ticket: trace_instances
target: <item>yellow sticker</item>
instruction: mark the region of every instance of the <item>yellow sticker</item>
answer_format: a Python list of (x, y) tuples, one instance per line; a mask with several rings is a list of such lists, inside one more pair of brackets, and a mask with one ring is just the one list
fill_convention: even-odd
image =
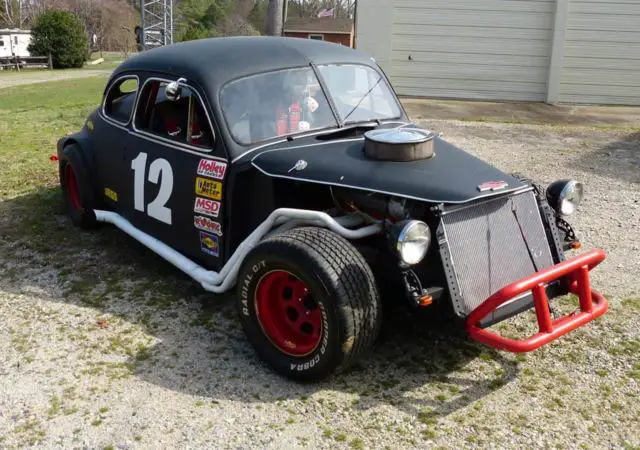
[(93, 131), (94, 127), (94, 125), (92, 121), (90, 120), (89, 119), (86, 123), (87, 127), (90, 131)]
[(118, 197), (117, 193), (109, 188), (105, 188), (104, 191), (105, 196), (116, 202), (118, 201)]
[(196, 191), (196, 194), (216, 200), (221, 200), (222, 194), (222, 183), (217, 181), (199, 177), (196, 177), (196, 183), (195, 187)]

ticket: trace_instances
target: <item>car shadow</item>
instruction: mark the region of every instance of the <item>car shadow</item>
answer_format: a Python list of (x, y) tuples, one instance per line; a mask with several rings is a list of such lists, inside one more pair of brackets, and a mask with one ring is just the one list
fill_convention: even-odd
[[(123, 322), (138, 325), (154, 342), (149, 348), (126, 357), (134, 377), (185, 394), (209, 398), (212, 403), (227, 400), (248, 403), (278, 402), (293, 399), (324, 398), (326, 393), (336, 391), (352, 396), (352, 408), (363, 409), (389, 404), (423, 419), (426, 410), (434, 417), (451, 414), (515, 379), (518, 373), (517, 361), (489, 348), (473, 342), (449, 322), (416, 316), (403, 307), (404, 298), (389, 299), (385, 306), (383, 326), (373, 351), (348, 370), (319, 383), (293, 382), (275, 373), (259, 360), (245, 337), (236, 314), (233, 294), (215, 295), (203, 291), (197, 283), (114, 227), (107, 226), (90, 232), (74, 229), (66, 216), (58, 188), (49, 188), (0, 203), (0, 267), (4, 272), (2, 290), (18, 293), (31, 292), (45, 300), (92, 308), (101, 315), (118, 317)], [(489, 365), (481, 378), (468, 365)]]
[(633, 183), (640, 183), (640, 173), (637, 169), (640, 165), (640, 131), (626, 135), (622, 138), (611, 142), (594, 150), (583, 153), (575, 159), (574, 163), (577, 168), (587, 172), (599, 174), (617, 180), (621, 179)]

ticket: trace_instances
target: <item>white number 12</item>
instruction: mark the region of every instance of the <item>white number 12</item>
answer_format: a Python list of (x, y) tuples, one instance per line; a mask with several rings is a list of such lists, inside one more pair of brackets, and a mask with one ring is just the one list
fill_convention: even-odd
[[(171, 209), (165, 206), (172, 193), (173, 185), (173, 174), (171, 166), (167, 160), (161, 158), (153, 161), (149, 168), (148, 181), (157, 184), (161, 182), (159, 191), (155, 199), (148, 204), (147, 209), (147, 215), (170, 225), (172, 224), (172, 213)], [(144, 192), (145, 176), (147, 157), (146, 153), (142, 152), (131, 162), (131, 167), (134, 172), (134, 206), (136, 210), (145, 212)]]

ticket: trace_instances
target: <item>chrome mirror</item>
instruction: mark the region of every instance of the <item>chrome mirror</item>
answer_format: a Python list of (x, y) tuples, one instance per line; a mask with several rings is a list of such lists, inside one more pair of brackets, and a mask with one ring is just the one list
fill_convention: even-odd
[(165, 94), (168, 100), (173, 101), (178, 101), (181, 97), (181, 85), (185, 83), (187, 79), (179, 78), (178, 80), (170, 82), (165, 89)]

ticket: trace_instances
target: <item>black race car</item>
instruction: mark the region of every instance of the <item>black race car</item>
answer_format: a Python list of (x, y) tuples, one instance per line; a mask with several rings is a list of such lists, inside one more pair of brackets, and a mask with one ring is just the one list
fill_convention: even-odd
[[(582, 196), (582, 183), (562, 179), (544, 188), (526, 179), (504, 173), (410, 122), (385, 74), (374, 60), (350, 48), (314, 40), (273, 37), (235, 37), (192, 41), (155, 49), (130, 58), (114, 71), (106, 86), (101, 106), (90, 114), (83, 129), (58, 141), (60, 181), (72, 223), (87, 229), (110, 222), (195, 279), (204, 289), (218, 294), (236, 287), (238, 312), (247, 337), (261, 358), (280, 373), (296, 379), (317, 380), (347, 367), (374, 344), (381, 324), (381, 287), (396, 289), (392, 300), (405, 302), (417, 310), (430, 309), (457, 319), (472, 338), (505, 351), (530, 351), (605, 313), (608, 302), (590, 287), (589, 271), (606, 257), (602, 250), (592, 250), (567, 260), (564, 253), (581, 245), (564, 217), (574, 212)], [(540, 332), (526, 340), (511, 340), (493, 333), (488, 326), (535, 307)], [(553, 320), (548, 299), (570, 292), (580, 296), (579, 312)]]

